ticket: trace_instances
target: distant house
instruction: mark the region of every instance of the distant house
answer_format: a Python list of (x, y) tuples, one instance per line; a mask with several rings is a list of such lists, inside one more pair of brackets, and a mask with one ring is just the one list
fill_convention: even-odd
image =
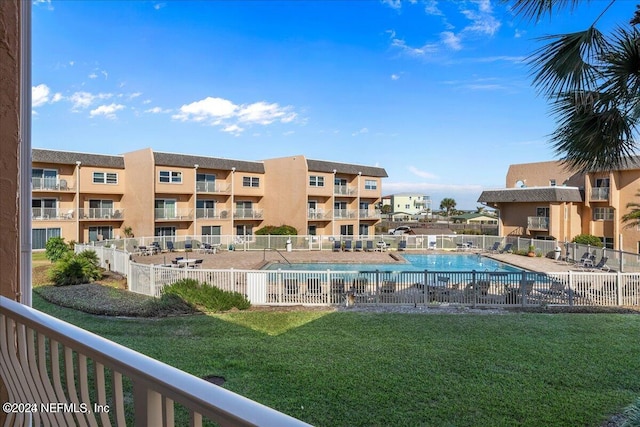
[(414, 193), (398, 193), (383, 197), (382, 200), (383, 206), (389, 204), (392, 208), (392, 213), (397, 214), (406, 215), (410, 217), (423, 213), (429, 212), (431, 209), (431, 197), (425, 195)]
[(487, 225), (485, 224), (498, 225), (498, 218), (494, 216), (482, 213), (467, 213), (459, 215), (453, 216), (452, 215), (451, 219), (453, 223), (468, 224), (476, 224)]

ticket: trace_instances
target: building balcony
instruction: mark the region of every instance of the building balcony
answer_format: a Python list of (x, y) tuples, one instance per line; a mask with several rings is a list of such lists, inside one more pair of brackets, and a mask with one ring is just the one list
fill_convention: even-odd
[(64, 191), (75, 192), (75, 184), (69, 180), (65, 179), (51, 178), (32, 178), (31, 181), (32, 191)]
[(230, 219), (229, 211), (224, 209), (206, 208), (196, 208), (196, 219)]
[(343, 196), (355, 196), (357, 193), (357, 188), (353, 186), (343, 185), (334, 185), (334, 195)]
[(161, 208), (155, 208), (155, 220), (173, 221), (176, 220), (193, 220), (193, 209)]
[(356, 218), (356, 212), (355, 210), (345, 209), (335, 209), (333, 218), (336, 219), (352, 219)]
[[(179, 409), (185, 409), (194, 426), (201, 426), (203, 421), (229, 426), (271, 425), (276, 426), (307, 426), (308, 424), (173, 367), (58, 319), (4, 297), (0, 296), (0, 325), (0, 336), (2, 379), (10, 401), (37, 405), (28, 411), (31, 417), (25, 417), (23, 413), (8, 413), (5, 425), (52, 425), (56, 426), (85, 425), (125, 425), (148, 426), (175, 425)], [(57, 402), (78, 410), (72, 411), (48, 404)]]
[(308, 209), (307, 218), (309, 220), (329, 220), (331, 219), (332, 211), (325, 211), (322, 209)]
[(55, 208), (32, 208), (32, 220), (36, 221), (39, 220), (71, 220), (75, 219), (74, 210), (72, 209), (67, 210)]
[(380, 210), (359, 209), (359, 216), (361, 220), (365, 220), (369, 219), (376, 220), (381, 218), (382, 214)]
[(591, 187), (590, 200), (593, 201), (609, 201), (610, 189), (609, 187), (593, 187), (592, 189)]
[(263, 211), (260, 209), (249, 209), (243, 208), (245, 209), (236, 209), (234, 212), (234, 218), (237, 219), (256, 219), (261, 220), (263, 217)]
[(199, 193), (230, 193), (231, 187), (230, 183), (221, 182), (223, 183), (215, 182), (206, 182), (196, 182), (196, 191)]
[(530, 230), (548, 231), (549, 227), (549, 217), (539, 217), (527, 217), (527, 228)]
[(83, 220), (124, 220), (124, 209), (114, 208), (80, 208), (79, 211), (79, 218)]

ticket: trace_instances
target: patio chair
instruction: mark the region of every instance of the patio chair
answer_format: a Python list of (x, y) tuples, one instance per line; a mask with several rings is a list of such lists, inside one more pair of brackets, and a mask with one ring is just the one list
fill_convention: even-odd
[(184, 247), (185, 251), (192, 251), (193, 249), (193, 247), (192, 242), (185, 242)]
[(353, 241), (351, 240), (347, 240), (345, 241), (344, 250), (347, 251), (352, 252), (353, 250)]
[(358, 277), (353, 279), (352, 284), (352, 289), (355, 294), (361, 294), (359, 295), (365, 294), (368, 283), (368, 279), (365, 277)]
[(170, 252), (174, 252), (174, 245), (172, 241), (167, 241), (166, 244), (167, 250)]
[(589, 266), (589, 265), (585, 266), (584, 268), (591, 271), (597, 270), (609, 272), (612, 269), (606, 264), (609, 258), (605, 256), (604, 255), (596, 265)]
[(393, 293), (396, 291), (396, 281), (394, 280), (384, 280), (381, 285), (380, 289), (380, 293), (384, 294), (388, 294)]
[(359, 252), (363, 251), (363, 242), (361, 240), (357, 240), (355, 244), (355, 251), (359, 251)]
[(202, 268), (202, 265), (204, 260), (202, 259), (196, 259), (192, 265), (191, 264), (190, 268), (197, 269)]
[(513, 244), (511, 243), (509, 243), (505, 245), (503, 249), (499, 251), (500, 254), (505, 253), (510, 253), (512, 250)]
[(366, 247), (365, 247), (367, 252), (371, 252), (375, 250), (374, 243), (372, 240), (367, 240), (366, 243)]
[(333, 246), (333, 250), (334, 252), (338, 252), (342, 250), (342, 246), (340, 241), (339, 240), (335, 240)]
[(496, 253), (498, 250), (500, 246), (500, 242), (498, 241), (499, 242), (495, 242), (492, 247), (488, 248), (485, 249), (485, 252)]
[(407, 246), (407, 241), (405, 240), (401, 240), (398, 244), (398, 251), (405, 251)]

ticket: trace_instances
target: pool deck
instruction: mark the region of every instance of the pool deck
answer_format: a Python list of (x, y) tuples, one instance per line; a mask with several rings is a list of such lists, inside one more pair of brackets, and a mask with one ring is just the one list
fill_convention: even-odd
[[(418, 251), (409, 250), (405, 252), (392, 251), (380, 252), (349, 252), (305, 251), (282, 252), (268, 251), (224, 251), (213, 254), (201, 253), (197, 251), (188, 254), (188, 258), (203, 259), (202, 269), (259, 269), (267, 263), (311, 263), (315, 262), (338, 263), (381, 263), (398, 264), (403, 262), (394, 259), (391, 255), (400, 256), (404, 254), (457, 254), (461, 252), (424, 250)], [(557, 261), (542, 257), (529, 257), (512, 254), (481, 254), (496, 260), (527, 270), (541, 272), (564, 272), (576, 269), (562, 261)], [(170, 264), (172, 259), (178, 256), (187, 257), (184, 252), (165, 253), (149, 256), (133, 256), (136, 262), (148, 264)], [(466, 253), (478, 253), (470, 251)]]

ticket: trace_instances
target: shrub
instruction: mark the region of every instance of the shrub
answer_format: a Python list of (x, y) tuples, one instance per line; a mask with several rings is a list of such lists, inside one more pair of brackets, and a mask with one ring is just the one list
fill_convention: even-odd
[(49, 279), (57, 286), (62, 286), (75, 285), (92, 282), (101, 278), (103, 273), (94, 261), (93, 257), (97, 258), (95, 251), (84, 251), (79, 254), (75, 254), (69, 251), (56, 262), (49, 272)]
[(53, 237), (47, 240), (45, 248), (45, 255), (51, 262), (55, 262), (62, 258), (66, 254), (70, 252), (69, 245), (66, 244), (63, 237)]
[(589, 245), (597, 247), (602, 247), (603, 245), (602, 241), (597, 237), (593, 235), (589, 234), (579, 234), (581, 235), (577, 235), (573, 238), (572, 242), (585, 245)]
[(286, 225), (279, 226), (266, 226), (261, 228), (254, 233), (257, 235), (297, 235), (298, 233), (297, 229), (294, 227)]
[(246, 309), (250, 307), (250, 303), (245, 296), (239, 293), (235, 292), (224, 291), (207, 283), (201, 283), (193, 279), (184, 279), (165, 287), (162, 292), (162, 296), (168, 298), (170, 294), (177, 296), (192, 306), (204, 308), (208, 311), (226, 311), (235, 308), (242, 310)]

